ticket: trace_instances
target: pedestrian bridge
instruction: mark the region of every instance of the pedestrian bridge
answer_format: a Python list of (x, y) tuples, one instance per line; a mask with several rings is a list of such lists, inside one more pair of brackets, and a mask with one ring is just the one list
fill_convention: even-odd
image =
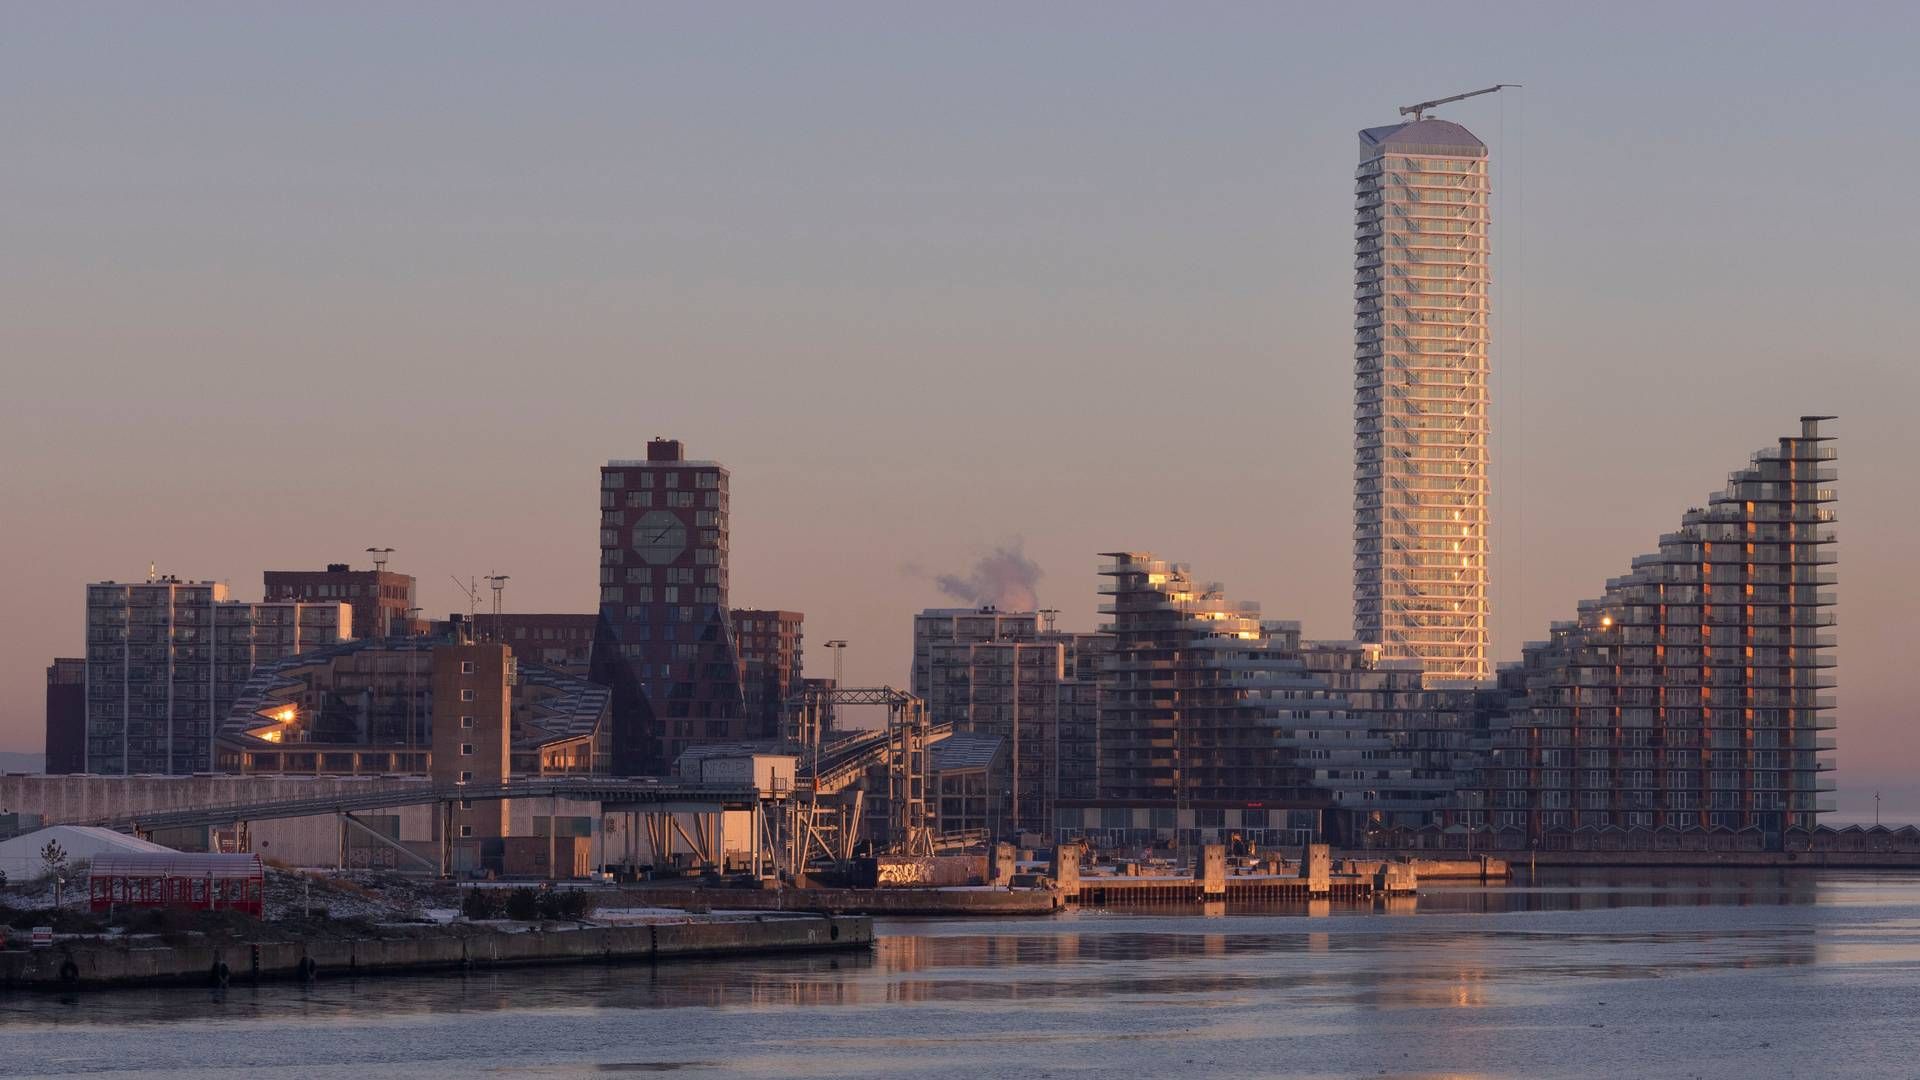
[(125, 832), (146, 833), (161, 829), (223, 826), (250, 822), (358, 812), (405, 806), (513, 799), (562, 799), (600, 803), (604, 812), (697, 813), (756, 809), (763, 797), (756, 788), (746, 785), (683, 782), (643, 778), (568, 777), (519, 779), (497, 784), (436, 785), (415, 783), (323, 795), (173, 808), (87, 823)]

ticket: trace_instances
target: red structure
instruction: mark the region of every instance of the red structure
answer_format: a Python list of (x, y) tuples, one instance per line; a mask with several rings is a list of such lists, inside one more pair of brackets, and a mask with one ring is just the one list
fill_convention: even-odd
[(238, 911), (258, 917), (263, 916), (264, 869), (258, 854), (169, 853), (165, 854), (103, 854), (93, 858), (90, 879), (90, 908), (97, 913), (116, 907), (149, 908), (177, 908)]

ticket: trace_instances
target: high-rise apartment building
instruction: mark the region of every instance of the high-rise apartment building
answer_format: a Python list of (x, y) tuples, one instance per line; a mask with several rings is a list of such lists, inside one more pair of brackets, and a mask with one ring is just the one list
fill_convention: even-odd
[(1624, 845), (1653, 831), (1754, 832), (1764, 846), (1779, 850), (1789, 831), (1812, 831), (1819, 813), (1830, 809), (1834, 646), (1834, 450), (1820, 424), (1830, 417), (1807, 416), (1799, 432), (1756, 454), (1705, 507), (1687, 511), (1678, 530), (1661, 537), (1657, 552), (1634, 559), (1629, 574), (1609, 581), (1601, 598), (1581, 604), (1576, 621), (1554, 625), (1549, 641), (1527, 645), (1521, 666), (1501, 673), (1516, 695), (1516, 712), (1489, 765), (1492, 827), (1553, 847), (1578, 830), (1617, 836)]
[(1381, 646), (1384, 658), (1421, 660), (1428, 681), (1488, 679), (1489, 375), (1490, 252), (1487, 147), (1464, 127), (1439, 119), (1419, 120), (1360, 132), (1360, 162), (1356, 172), (1354, 612), (1355, 637)]
[(190, 582), (168, 577), (134, 583), (99, 582), (87, 586), (86, 769), (94, 774), (187, 773), (214, 769), (214, 734), (238, 687), (258, 664), (347, 639), (353, 611), (348, 603), (238, 602), (228, 600), (226, 585), (210, 581)]
[(741, 673), (743, 698), (747, 713), (749, 737), (759, 739), (779, 738), (784, 706), (803, 687), (803, 613), (793, 611), (736, 609), (731, 614)]
[(1099, 667), (1114, 641), (1107, 635), (1046, 630), (1039, 612), (1005, 612), (989, 609), (928, 609), (915, 617), (912, 691), (926, 701), (930, 723), (951, 725), (957, 731), (999, 736), (1005, 740), (1010, 788), (997, 794), (997, 821), (1020, 832), (1047, 833), (1052, 827), (1056, 800), (1093, 799), (1097, 790), (1099, 695)]
[(340, 602), (352, 605), (353, 621), (351, 636), (360, 639), (407, 635), (414, 630), (415, 584), (414, 576), (382, 569), (355, 571), (346, 563), (329, 564), (324, 571), (265, 571), (264, 576), (264, 600), (271, 602)]
[(645, 460), (613, 460), (601, 470), (600, 527), (600, 606), (593, 661), (595, 678), (614, 689), (614, 769), (621, 774), (662, 774), (688, 745), (748, 737), (740, 670), (730, 625), (728, 598), (728, 470), (716, 462), (687, 460), (678, 440), (651, 439)]

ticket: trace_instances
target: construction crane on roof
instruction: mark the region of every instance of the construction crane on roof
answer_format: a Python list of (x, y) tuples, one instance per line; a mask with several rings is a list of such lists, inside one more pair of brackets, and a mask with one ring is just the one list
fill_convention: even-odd
[(1399, 114), (1403, 116), (1411, 114), (1415, 123), (1423, 119), (1425, 111), (1438, 106), (1496, 92), (1505, 88), (1519, 88), (1522, 84), (1496, 84), (1494, 86), (1412, 105), (1400, 107)]

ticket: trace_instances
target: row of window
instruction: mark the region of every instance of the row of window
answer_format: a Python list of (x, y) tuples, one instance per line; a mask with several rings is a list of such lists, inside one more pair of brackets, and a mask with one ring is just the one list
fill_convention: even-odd
[[(723, 477), (718, 471), (709, 469), (677, 471), (673, 470), (643, 468), (636, 472), (638, 480), (635, 486), (644, 489), (650, 489), (656, 487), (656, 478), (661, 478), (658, 486), (668, 489), (677, 489), (687, 485), (701, 489), (726, 490), (726, 485)], [(602, 473), (603, 490), (627, 487), (628, 472), (609, 470)], [(691, 484), (685, 483), (688, 478), (692, 480)]]

